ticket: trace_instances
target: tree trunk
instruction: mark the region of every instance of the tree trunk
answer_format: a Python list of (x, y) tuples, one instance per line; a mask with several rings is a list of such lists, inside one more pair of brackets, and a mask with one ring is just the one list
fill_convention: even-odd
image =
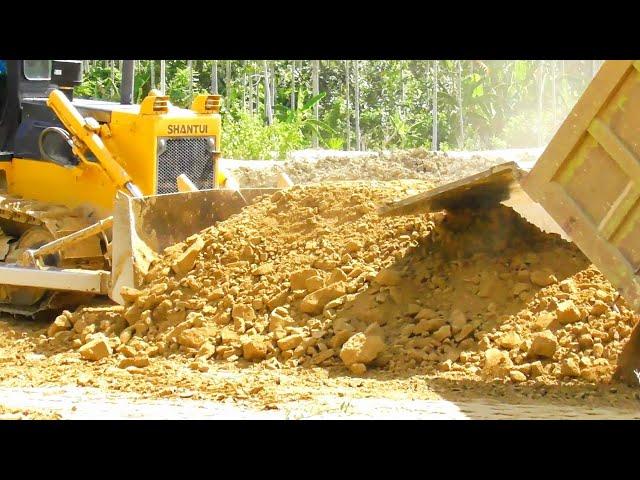
[[(109, 60), (110, 74), (111, 85), (110, 86), (110, 90), (114, 88), (115, 82), (115, 61), (113, 60)], [(112, 92), (112, 96), (115, 96), (117, 93), (117, 89), (113, 91)]]
[(252, 76), (253, 70), (253, 62), (249, 60), (249, 68), (250, 68), (248, 76), (248, 106), (249, 112), (253, 117), (254, 113), (254, 95), (253, 74)]
[(265, 60), (263, 60), (264, 82), (264, 90), (265, 92), (264, 97), (265, 113), (267, 125), (272, 125), (273, 121), (271, 106), (271, 91), (269, 79), (269, 71), (268, 62)]
[(432, 99), (433, 103), (432, 108), (432, 151), (438, 151), (439, 144), (438, 137), (438, 60), (434, 60), (433, 67), (433, 94)]
[(247, 80), (246, 65), (246, 61), (242, 61), (243, 73), (243, 82), (242, 86), (243, 98), (243, 112), (247, 112)]
[(405, 114), (404, 116), (405, 111), (406, 101), (406, 95), (404, 77), (404, 65), (403, 61), (400, 61), (400, 105), (399, 112), (400, 118), (404, 120)]
[(361, 150), (361, 142), (360, 119), (360, 103), (359, 92), (359, 64), (358, 60), (354, 60), (354, 92), (355, 100), (354, 98), (355, 120), (356, 150), (359, 151)]
[(349, 64), (349, 60), (345, 60), (345, 74), (346, 96), (346, 150), (349, 151), (351, 146), (351, 125), (350, 121), (351, 117), (350, 106), (350, 87)]
[(150, 84), (152, 89), (155, 89), (155, 60), (150, 60)]
[(189, 79), (189, 87), (188, 89), (190, 102), (193, 96), (193, 69), (192, 60), (187, 60), (187, 64)]
[(556, 128), (557, 116), (557, 106), (556, 95), (557, 91), (556, 86), (556, 82), (557, 78), (556, 73), (556, 63), (558, 62), (551, 60), (552, 74), (552, 100), (553, 122), (553, 127)]
[(227, 60), (226, 63), (225, 85), (225, 96), (229, 99), (230, 99), (231, 89), (231, 77), (232, 73), (231, 68), (231, 60)]
[(167, 94), (166, 93), (166, 60), (160, 60), (160, 89), (163, 95)]
[[(249, 90), (248, 94), (249, 98), (249, 111), (252, 116), (256, 113), (256, 106), (255, 102), (258, 95), (257, 89), (255, 88), (254, 81), (254, 68), (253, 61), (250, 61), (249, 64), (250, 69), (249, 74)], [(259, 104), (257, 109), (259, 112)]]
[(462, 83), (462, 60), (457, 61), (457, 89), (459, 117), (459, 128), (460, 132), (459, 149), (463, 151), (465, 143), (464, 128), (464, 115), (463, 106)]
[(560, 91), (559, 95), (560, 99), (562, 112), (564, 113), (565, 111), (566, 100), (563, 94), (564, 94), (566, 90), (565, 86), (567, 81), (565, 75), (566, 75), (565, 70), (566, 68), (564, 59), (560, 63)]
[[(319, 94), (319, 60), (312, 60), (312, 82), (313, 98)], [(319, 104), (317, 101), (313, 108), (314, 110), (314, 117), (317, 122), (319, 119)], [(316, 131), (314, 131), (313, 140), (313, 147), (318, 149), (318, 136)]]
[(270, 74), (271, 82), (271, 96), (270, 94), (271, 102), (271, 107), (272, 115), (275, 110), (276, 98), (277, 91), (276, 88), (276, 68), (275, 61), (270, 62), (270, 66), (271, 76)]
[(538, 147), (542, 147), (543, 141), (543, 106), (544, 72), (544, 61), (540, 61), (538, 83), (539, 81), (538, 90)]
[(296, 93), (295, 88), (296, 90), (295, 73), (295, 65), (296, 63), (294, 59), (291, 63), (291, 97), (290, 101), (291, 103), (291, 107), (292, 111), (297, 109), (296, 102)]
[(217, 60), (213, 60), (212, 62), (211, 83), (211, 88), (212, 94), (218, 95), (218, 64)]

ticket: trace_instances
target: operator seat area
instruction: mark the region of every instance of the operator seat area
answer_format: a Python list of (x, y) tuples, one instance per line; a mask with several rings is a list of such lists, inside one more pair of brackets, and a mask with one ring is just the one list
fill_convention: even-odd
[(6, 91), (7, 85), (7, 75), (6, 60), (0, 60), (0, 120), (1, 122), (2, 115), (6, 101), (6, 97), (7, 95)]
[[(7, 91), (7, 60), (0, 60), (0, 127), (1, 129), (4, 120), (5, 114), (5, 107), (7, 103), (8, 92)], [(4, 152), (2, 147), (3, 147), (4, 140), (0, 134), (0, 161), (5, 160), (10, 160), (11, 156), (11, 152)]]

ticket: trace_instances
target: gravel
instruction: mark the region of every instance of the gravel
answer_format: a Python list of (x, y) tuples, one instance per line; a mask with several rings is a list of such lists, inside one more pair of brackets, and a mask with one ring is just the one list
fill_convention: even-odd
[(272, 187), (276, 185), (278, 173), (285, 172), (295, 184), (305, 184), (326, 181), (359, 180), (377, 180), (381, 181), (403, 179), (427, 180), (439, 184), (448, 183), (513, 159), (536, 159), (536, 151), (464, 152), (433, 152), (422, 148), (393, 152), (347, 152), (307, 150), (294, 153), (285, 161), (251, 163), (247, 162), (228, 163), (228, 167), (243, 187)]

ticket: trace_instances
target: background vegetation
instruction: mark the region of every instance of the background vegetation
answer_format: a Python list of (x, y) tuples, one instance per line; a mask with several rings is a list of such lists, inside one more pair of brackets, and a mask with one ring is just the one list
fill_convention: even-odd
[[(249, 60), (136, 60), (135, 95), (139, 102), (151, 88), (158, 88), (167, 93), (175, 105), (188, 107), (194, 95), (205, 91), (223, 95), (223, 149), (225, 157), (255, 159), (284, 157), (288, 151), (311, 147), (352, 150), (424, 147), (438, 150), (512, 148), (542, 146), (548, 141), (601, 65), (602, 61), (526, 60), (442, 60), (420, 61), (380, 60), (355, 61)], [(113, 60), (85, 61), (85, 81), (77, 90), (78, 95), (93, 98), (117, 100), (120, 80), (121, 61)]]

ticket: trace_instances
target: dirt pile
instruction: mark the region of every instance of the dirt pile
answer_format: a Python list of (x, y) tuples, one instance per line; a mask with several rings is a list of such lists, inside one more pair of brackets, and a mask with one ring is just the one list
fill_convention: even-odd
[[(614, 371), (617, 359), (636, 322), (634, 314), (599, 272), (591, 266), (559, 282), (542, 289), (521, 311), (509, 317), (499, 328), (487, 335), (481, 346), (484, 350), (484, 354), (469, 355), (466, 363), (482, 369), (483, 373), (490, 376), (509, 376), (514, 382), (542, 376), (546, 376), (564, 380), (579, 378), (592, 382), (608, 380)], [(538, 278), (531, 276), (533, 282)]]
[[(613, 372), (618, 356), (636, 321), (633, 313), (604, 278), (575, 247), (554, 236), (541, 233), (506, 207), (482, 213), (464, 212), (449, 216), (441, 229), (436, 229), (431, 236), (443, 235), (425, 252), (403, 257), (397, 268), (408, 272), (397, 285), (407, 305), (407, 312), (394, 343), (397, 353), (390, 368), (405, 372), (412, 364), (421, 365), (435, 362), (440, 371), (489, 379), (499, 378), (515, 382), (535, 381), (550, 382), (580, 379), (590, 382), (607, 381)], [(404, 293), (420, 291), (421, 280), (429, 287), (417, 295)]]
[(361, 322), (358, 329), (343, 321), (333, 328), (340, 307), (368, 288), (380, 270), (396, 261), (421, 238), (427, 238), (434, 225), (427, 215), (380, 219), (375, 212), (379, 202), (407, 194), (410, 183), (398, 182), (377, 188), (361, 183), (339, 186), (296, 188), (277, 193), (224, 222), (167, 249), (161, 261), (152, 266), (147, 277), (148, 287), (141, 291), (132, 290), (125, 293), (126, 307), (85, 308), (73, 314), (67, 312), (56, 319), (47, 332), (53, 341), (73, 345), (87, 360), (99, 360), (115, 353), (122, 357), (121, 367), (142, 369), (150, 357), (178, 354), (194, 358), (193, 369), (206, 370), (206, 360), (271, 360), (312, 365), (339, 363), (343, 344), (357, 331), (367, 337), (359, 344), (353, 339), (348, 363), (357, 371), (378, 357), (384, 346), (379, 331)]
[(479, 156), (468, 158), (458, 158), (442, 152), (434, 152), (421, 148), (402, 151), (352, 155), (330, 156), (309, 159), (297, 158), (284, 161), (275, 166), (258, 170), (241, 167), (231, 170), (243, 187), (275, 187), (278, 172), (283, 171), (297, 184), (315, 183), (325, 181), (360, 180), (380, 180), (415, 179), (428, 180), (437, 184), (447, 183), (481, 171), (504, 161), (500, 159), (491, 159)]
[(93, 361), (115, 357), (121, 368), (140, 373), (157, 358), (187, 358), (191, 369), (206, 372), (213, 361), (266, 362), (275, 365), (345, 367), (358, 376), (375, 367), (400, 375), (433, 371), (448, 375), (519, 382), (595, 381), (608, 380), (620, 350), (634, 323), (633, 316), (605, 279), (574, 246), (553, 235), (543, 234), (506, 206), (480, 212), (469, 211), (382, 218), (374, 212), (378, 203), (405, 195), (416, 183), (392, 182), (382, 184), (358, 183), (297, 187), (274, 194), (233, 217), (165, 250), (163, 258), (150, 268), (145, 289), (125, 291), (125, 307), (85, 308), (59, 316), (48, 330), (50, 348), (76, 348), (83, 358)]

